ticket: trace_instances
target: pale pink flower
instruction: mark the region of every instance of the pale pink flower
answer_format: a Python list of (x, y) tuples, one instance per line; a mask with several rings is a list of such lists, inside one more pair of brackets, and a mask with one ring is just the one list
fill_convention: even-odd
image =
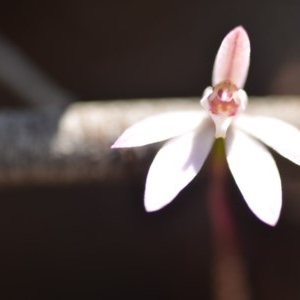
[(119, 148), (136, 147), (170, 139), (159, 151), (151, 164), (146, 181), (144, 203), (147, 211), (153, 211), (158, 210), (170, 203), (183, 188), (197, 175), (206, 159), (213, 145), (215, 138), (225, 138), (226, 156), (229, 168), (248, 206), (257, 217), (269, 225), (276, 225), (280, 214), (282, 203), (281, 179), (275, 162), (269, 151), (261, 142), (296, 164), (300, 166), (300, 131), (291, 125), (275, 118), (260, 116), (248, 116), (241, 114), (247, 106), (247, 95), (243, 88), (247, 76), (250, 59), (250, 43), (246, 31), (241, 27), (236, 27), (224, 39), (217, 54), (213, 70), (212, 87), (207, 87), (200, 102), (205, 110), (166, 113), (144, 119), (130, 127), (122, 134), (112, 146), (112, 148)]

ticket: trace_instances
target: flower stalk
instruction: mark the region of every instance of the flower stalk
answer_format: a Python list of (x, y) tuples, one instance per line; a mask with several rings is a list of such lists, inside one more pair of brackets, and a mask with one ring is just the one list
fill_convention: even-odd
[(225, 157), (225, 153), (224, 140), (220, 138), (215, 141), (211, 163), (210, 173), (211, 175), (208, 193), (208, 209), (211, 226), (213, 255), (212, 256), (212, 264), (213, 300), (249, 300), (249, 287), (247, 277), (247, 273), (244, 262), (233, 216), (228, 203), (228, 170)]

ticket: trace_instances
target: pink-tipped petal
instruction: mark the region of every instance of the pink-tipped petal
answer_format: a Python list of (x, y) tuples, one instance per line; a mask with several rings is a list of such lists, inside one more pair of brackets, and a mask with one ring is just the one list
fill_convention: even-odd
[(261, 144), (257, 141), (241, 131), (233, 129), (228, 132), (228, 136), (226, 142), (227, 161), (232, 174), (247, 204), (251, 210), (259, 219), (268, 224), (274, 226), (277, 222), (280, 214), (282, 203), (282, 195), (280, 175), (274, 160), (268, 150)]
[(239, 26), (234, 29), (226, 36), (222, 42), (217, 54), (214, 65), (213, 72), (213, 76), (212, 81), (214, 86), (225, 80), (229, 80), (239, 88), (243, 88), (244, 84), (246, 80), (250, 61), (250, 42), (247, 34), (243, 27)]
[(182, 112), (173, 112), (161, 114), (155, 116), (149, 117), (143, 120), (136, 123), (127, 129), (125, 131), (116, 141), (110, 148), (119, 148), (136, 147), (145, 145), (165, 140), (182, 134), (197, 127), (207, 117), (204, 113), (200, 111), (184, 111)]
[(281, 155), (296, 164), (300, 166), (300, 130), (290, 124), (278, 119), (269, 117), (261, 116), (241, 116), (235, 121), (235, 125), (244, 131), (250, 134), (259, 139), (267, 145), (272, 148), (276, 151)]
[(149, 170), (146, 182), (144, 205), (147, 211), (155, 211), (160, 209), (172, 201), (176, 196), (197, 174), (205, 161), (214, 141), (214, 128), (209, 119), (198, 129), (187, 133), (179, 137), (173, 139), (166, 143), (157, 154)]

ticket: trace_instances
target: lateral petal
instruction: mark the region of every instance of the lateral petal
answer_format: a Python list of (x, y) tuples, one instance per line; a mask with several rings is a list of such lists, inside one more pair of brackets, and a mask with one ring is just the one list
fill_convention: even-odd
[(149, 170), (146, 182), (144, 204), (147, 211), (155, 211), (160, 209), (172, 201), (176, 196), (198, 173), (206, 159), (214, 141), (214, 128), (213, 124), (210, 120), (206, 120), (200, 127), (179, 137), (173, 139), (167, 142), (160, 150), (157, 154)]
[(300, 130), (292, 125), (288, 123), (278, 119), (269, 117), (261, 116), (247, 116), (243, 115), (235, 120), (235, 125), (239, 128), (257, 138), (276, 151), (281, 155), (296, 164), (300, 166)]
[(222, 42), (217, 54), (214, 65), (213, 72), (212, 82), (214, 86), (223, 81), (229, 80), (233, 83), (239, 88), (243, 88), (244, 84), (246, 80), (250, 61), (250, 43), (249, 38), (246, 32), (243, 27), (239, 26), (229, 32)]
[(277, 222), (280, 214), (282, 203), (281, 179), (275, 162), (268, 150), (264, 146), (254, 139), (242, 132), (233, 128), (232, 130), (228, 132), (228, 137), (226, 141), (226, 149), (228, 165), (235, 180), (247, 204), (251, 210), (259, 219), (268, 224), (274, 226)]
[(182, 112), (173, 112), (165, 113), (149, 117), (138, 122), (127, 128), (124, 132), (116, 141), (110, 148), (119, 148), (136, 147), (145, 145), (165, 140), (182, 134), (197, 127), (203, 122), (207, 115), (202, 111), (184, 111)]

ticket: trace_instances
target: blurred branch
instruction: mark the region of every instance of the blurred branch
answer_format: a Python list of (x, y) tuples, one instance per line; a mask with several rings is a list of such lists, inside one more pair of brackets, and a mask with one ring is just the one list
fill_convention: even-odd
[(34, 106), (55, 105), (63, 105), (69, 103), (76, 98), (68, 91), (60, 87), (48, 76), (40, 69), (27, 57), (11, 43), (2, 36), (0, 36), (0, 82), (14, 94), (18, 96), (29, 104)]
[[(112, 181), (136, 178), (147, 171), (150, 162), (158, 145), (124, 150), (111, 150), (110, 146), (126, 127), (140, 119), (153, 114), (165, 111), (200, 109), (198, 99), (149, 99), (134, 101), (129, 100), (105, 102), (76, 103), (65, 109), (51, 107), (46, 110), (0, 111), (0, 185), (51, 184), (61, 184), (94, 181)], [(276, 116), (286, 120), (300, 127), (300, 98), (274, 97), (251, 99), (248, 112)]]

